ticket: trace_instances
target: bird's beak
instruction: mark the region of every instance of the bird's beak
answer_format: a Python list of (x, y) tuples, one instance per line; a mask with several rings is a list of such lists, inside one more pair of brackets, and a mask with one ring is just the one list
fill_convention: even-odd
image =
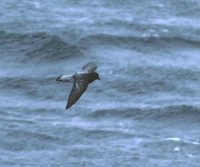
[(96, 78), (99, 80), (100, 80), (100, 77)]

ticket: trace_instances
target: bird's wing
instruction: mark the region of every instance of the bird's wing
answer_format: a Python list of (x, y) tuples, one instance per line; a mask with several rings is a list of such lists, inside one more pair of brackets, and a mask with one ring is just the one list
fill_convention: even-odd
[(73, 86), (69, 96), (68, 99), (68, 100), (67, 104), (66, 109), (70, 108), (81, 96), (85, 91), (86, 90), (88, 86), (88, 82), (86, 80), (82, 79), (79, 79), (73, 82)]
[(97, 69), (97, 64), (94, 62), (89, 62), (89, 63), (85, 65), (82, 69), (82, 71), (93, 72)]

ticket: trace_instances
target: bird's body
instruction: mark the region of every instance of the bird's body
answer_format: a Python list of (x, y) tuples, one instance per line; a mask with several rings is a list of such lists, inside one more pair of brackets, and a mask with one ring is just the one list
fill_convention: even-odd
[(73, 86), (69, 96), (67, 104), (66, 109), (70, 108), (81, 96), (85, 91), (90, 83), (91, 83), (97, 79), (99, 79), (100, 81), (99, 74), (94, 71), (98, 68), (97, 67), (95, 63), (89, 63), (85, 65), (80, 72), (74, 73), (76, 74), (61, 75), (56, 79), (57, 81), (68, 82), (73, 82)]

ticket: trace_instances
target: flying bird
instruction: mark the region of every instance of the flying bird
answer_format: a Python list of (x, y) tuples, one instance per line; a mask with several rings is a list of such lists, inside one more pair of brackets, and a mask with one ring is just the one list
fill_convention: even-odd
[(94, 71), (98, 68), (97, 67), (96, 63), (92, 62), (91, 62), (87, 64), (81, 69), (81, 71), (71, 74), (65, 75), (61, 75), (58, 77), (57, 77), (56, 81), (67, 82), (73, 82), (73, 86), (68, 98), (68, 103), (67, 101), (66, 109), (70, 108), (81, 96), (85, 91), (90, 83), (91, 83), (96, 80), (100, 80), (99, 74), (96, 72)]

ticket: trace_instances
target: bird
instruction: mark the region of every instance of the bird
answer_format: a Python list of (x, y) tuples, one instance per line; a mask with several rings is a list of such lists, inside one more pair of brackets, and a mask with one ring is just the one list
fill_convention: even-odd
[(66, 110), (70, 108), (72, 105), (76, 103), (81, 96), (86, 90), (89, 84), (96, 80), (100, 80), (100, 77), (98, 73), (96, 72), (97, 66), (95, 62), (90, 62), (88, 63), (82, 67), (81, 71), (71, 74), (57, 76), (56, 81), (67, 82), (73, 82), (73, 85), (70, 93), (68, 99), (66, 107)]

